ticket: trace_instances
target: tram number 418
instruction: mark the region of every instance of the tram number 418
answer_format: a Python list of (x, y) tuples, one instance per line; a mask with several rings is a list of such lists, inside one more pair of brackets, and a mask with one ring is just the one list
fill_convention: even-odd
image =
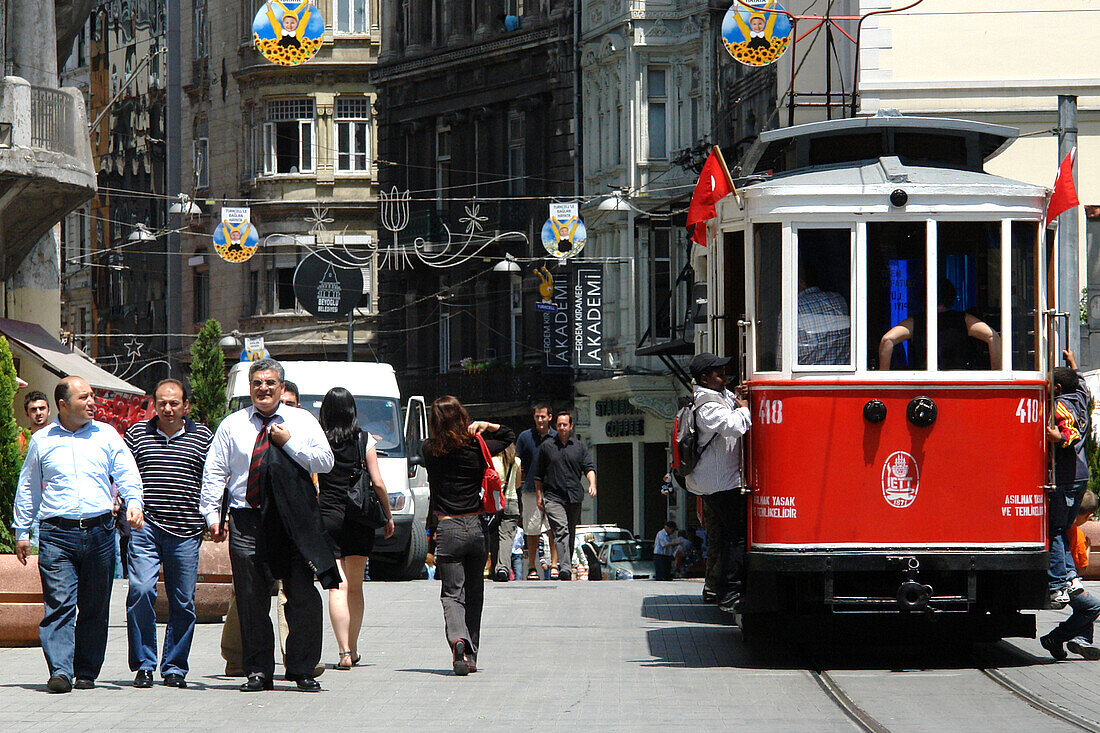
[(1035, 423), (1040, 423), (1040, 401), (1036, 399), (1021, 398), (1015, 413), (1022, 424)]
[(760, 424), (779, 424), (783, 422), (783, 404), (781, 400), (772, 400), (764, 399), (759, 404), (758, 417)]

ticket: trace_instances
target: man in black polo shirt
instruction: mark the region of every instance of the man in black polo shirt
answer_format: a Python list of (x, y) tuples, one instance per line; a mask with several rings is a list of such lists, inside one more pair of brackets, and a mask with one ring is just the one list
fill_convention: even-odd
[(160, 670), (166, 686), (185, 688), (189, 654), (196, 621), (194, 602), (199, 552), (205, 521), (199, 510), (200, 485), (204, 463), (212, 438), (211, 430), (186, 418), (189, 405), (184, 385), (175, 379), (164, 379), (154, 389), (156, 417), (132, 425), (123, 438), (134, 456), (142, 479), (147, 520), (143, 528), (132, 531), (129, 555), (129, 589), (127, 601), (127, 621), (130, 669), (136, 673), (134, 687), (147, 688), (153, 686), (153, 673), (157, 665), (156, 623), (154, 611), (158, 576), (163, 566), (169, 611)]
[(540, 446), (535, 465), (534, 474), (537, 502), (545, 511), (557, 548), (559, 571), (558, 580), (570, 580), (572, 568), (571, 562), (576, 528), (579, 518), (584, 495), (581, 478), (588, 477), (588, 495), (595, 498), (597, 491), (594, 467), (586, 447), (572, 436), (573, 424), (571, 414), (562, 411), (557, 417), (555, 423), (557, 434), (553, 440), (546, 440)]

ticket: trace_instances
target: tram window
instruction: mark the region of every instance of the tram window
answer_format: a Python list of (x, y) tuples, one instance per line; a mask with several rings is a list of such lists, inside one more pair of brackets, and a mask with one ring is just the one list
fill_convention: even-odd
[(1024, 371), (1035, 371), (1039, 370), (1038, 311), (1036, 306), (1038, 291), (1037, 253), (1038, 241), (1038, 222), (1014, 221), (1012, 225), (1011, 289), (1012, 295), (1012, 369)]
[[(927, 225), (922, 222), (868, 222), (867, 227), (867, 279), (866, 286), (867, 308), (868, 364), (871, 368), (922, 370), (926, 368), (926, 326), (916, 324), (915, 316), (926, 311), (926, 299)], [(907, 325), (903, 339), (888, 338), (897, 326)]]
[(756, 339), (756, 372), (780, 371), (781, 367), (780, 343), (782, 286), (781, 224), (767, 223), (754, 226), (755, 299), (756, 313), (755, 325)]
[(801, 228), (797, 230), (798, 260), (797, 332), (797, 366), (851, 365), (851, 228), (817, 229)]
[[(1001, 282), (1001, 223), (997, 222), (939, 222), (937, 226), (939, 290), (939, 299), (938, 370), (1000, 370), (1002, 357), (1000, 334), (1002, 325)], [(956, 293), (953, 302), (951, 296), (952, 289)]]

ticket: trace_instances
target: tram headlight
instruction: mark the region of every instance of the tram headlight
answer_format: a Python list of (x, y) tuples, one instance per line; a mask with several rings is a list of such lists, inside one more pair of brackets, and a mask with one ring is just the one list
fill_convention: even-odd
[(895, 189), (889, 196), (890, 203), (894, 206), (900, 208), (906, 205), (909, 197), (906, 191), (902, 189)]

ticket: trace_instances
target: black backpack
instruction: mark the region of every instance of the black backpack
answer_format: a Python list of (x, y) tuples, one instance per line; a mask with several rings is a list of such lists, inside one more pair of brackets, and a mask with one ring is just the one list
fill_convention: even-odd
[(671, 445), (672, 463), (671, 467), (673, 476), (683, 485), (684, 479), (693, 472), (702, 454), (718, 435), (716, 432), (701, 448), (698, 442), (698, 429), (696, 423), (696, 410), (703, 404), (710, 402), (722, 402), (721, 398), (708, 396), (698, 404), (693, 403), (680, 409), (675, 416), (673, 427)]

